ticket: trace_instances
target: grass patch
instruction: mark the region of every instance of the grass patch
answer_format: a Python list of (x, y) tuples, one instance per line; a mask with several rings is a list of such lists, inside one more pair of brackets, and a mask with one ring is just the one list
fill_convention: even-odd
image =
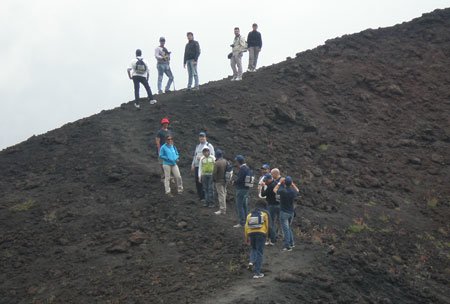
[(34, 207), (35, 203), (33, 200), (30, 199), (22, 203), (17, 204), (9, 208), (9, 210), (16, 212), (20, 212), (29, 210)]
[(437, 207), (438, 203), (438, 199), (434, 197), (427, 200), (427, 206), (431, 208), (433, 208)]
[(329, 145), (327, 144), (323, 144), (319, 145), (318, 149), (323, 152), (327, 151), (329, 149)]
[(370, 230), (370, 228), (364, 223), (363, 218), (356, 218), (358, 219), (354, 219), (354, 223), (347, 228), (347, 233), (355, 234), (366, 230)]

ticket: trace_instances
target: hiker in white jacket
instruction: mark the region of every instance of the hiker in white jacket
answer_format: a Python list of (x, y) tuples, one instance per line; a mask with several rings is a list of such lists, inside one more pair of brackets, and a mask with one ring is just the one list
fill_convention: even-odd
[[(247, 43), (244, 38), (240, 34), (240, 29), (237, 27), (235, 27), (234, 30), (235, 37), (232, 46), (231, 44), (232, 50), (232, 55), (230, 59), (230, 64), (233, 72), (233, 76), (232, 81), (237, 81), (242, 80), (242, 72), (243, 74), (242, 65), (242, 60), (243, 52), (247, 52)], [(236, 68), (237, 65), (237, 70)]]
[(199, 144), (197, 145), (193, 155), (193, 160), (191, 166), (191, 171), (194, 173), (195, 177), (197, 193), (199, 197), (200, 201), (204, 202), (205, 197), (201, 182), (198, 177), (199, 177), (199, 164), (200, 160), (203, 156), (203, 152), (202, 152), (205, 147), (209, 147), (210, 155), (215, 156), (214, 146), (207, 141), (206, 133), (204, 132), (200, 132), (199, 135)]

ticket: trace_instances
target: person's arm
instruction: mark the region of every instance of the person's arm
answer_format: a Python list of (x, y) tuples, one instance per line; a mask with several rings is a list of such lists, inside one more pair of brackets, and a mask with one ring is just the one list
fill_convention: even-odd
[(281, 178), (280, 180), (274, 188), (273, 190), (276, 194), (277, 193), (282, 183), (284, 183), (284, 178)]
[(198, 42), (196, 40), (195, 45), (196, 52), (195, 61), (194, 59), (195, 63), (197, 63), (199, 57), (201, 52), (200, 47)]
[(132, 78), (131, 74), (132, 68), (129, 68), (128, 67), (127, 72), (129, 79), (133, 79)]
[(157, 147), (157, 151), (159, 152), (161, 147), (160, 143), (161, 141), (159, 136), (158, 135), (155, 139), (155, 143)]
[(155, 58), (158, 60), (163, 60), (163, 56), (162, 58), (161, 53), (159, 48), (158, 46), (155, 50)]
[(258, 45), (261, 50), (262, 47), (262, 38), (260, 33), (258, 31)]
[(168, 160), (165, 149), (162, 147), (162, 149), (160, 149), (159, 154), (159, 158), (160, 158), (167, 161)]
[(199, 181), (201, 180), (202, 166), (202, 161), (204, 157), (203, 155), (200, 159), (199, 164), (198, 171), (198, 175)]
[(185, 47), (184, 58), (183, 64), (184, 68), (186, 67), (187, 57), (188, 43)]

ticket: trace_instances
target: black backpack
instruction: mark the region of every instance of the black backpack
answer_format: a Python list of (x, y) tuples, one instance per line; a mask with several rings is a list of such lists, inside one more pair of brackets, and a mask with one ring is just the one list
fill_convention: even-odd
[(262, 214), (262, 211), (258, 209), (254, 209), (250, 214), (250, 216), (248, 220), (248, 227), (251, 229), (258, 229), (262, 227), (264, 223), (264, 218)]
[(136, 73), (141, 74), (145, 74), (146, 70), (147, 72), (147, 67), (143, 60), (144, 59), (141, 59), (137, 58), (136, 67), (135, 69)]

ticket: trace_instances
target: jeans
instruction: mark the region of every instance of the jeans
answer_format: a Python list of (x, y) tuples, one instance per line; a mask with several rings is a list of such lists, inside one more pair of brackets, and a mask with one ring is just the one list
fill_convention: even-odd
[[(242, 75), (242, 59), (243, 53), (241, 52), (239, 53), (233, 53), (232, 57), (231, 58), (230, 63), (233, 73), (233, 77), (241, 77)], [(237, 70), (236, 68), (237, 65)]]
[(202, 175), (201, 179), (202, 181), (202, 187), (205, 195), (205, 199), (206, 203), (204, 203), (211, 207), (214, 203), (214, 198), (213, 183), (213, 179), (212, 175)]
[(165, 92), (169, 90), (174, 78), (172, 73), (170, 67), (169, 63), (159, 63), (157, 64), (158, 76), (158, 80), (157, 85), (158, 89), (158, 93), (161, 93), (162, 91), (162, 85), (163, 75), (166, 74), (169, 79), (165, 88)]
[(253, 233), (249, 235), (251, 248), (250, 255), (250, 262), (254, 263), (253, 271), (255, 275), (259, 275), (261, 272), (261, 268), (263, 260), (263, 254), (265, 243), (266, 236), (264, 234), (260, 233)]
[(227, 193), (226, 184), (224, 183), (215, 183), (215, 186), (217, 194), (219, 205), (219, 207), (222, 212), (226, 212), (226, 197)]
[(190, 89), (192, 86), (192, 79), (194, 78), (195, 83), (194, 86), (196, 88), (200, 87), (199, 86), (199, 82), (197, 70), (197, 63), (192, 59), (193, 60), (188, 60), (186, 61), (188, 72), (188, 84), (187, 88)]
[(294, 213), (292, 212), (288, 212), (280, 211), (280, 223), (283, 231), (284, 237), (283, 244), (284, 248), (288, 248), (293, 246), (294, 244), (293, 233), (291, 225), (294, 217)]
[(202, 184), (199, 180), (198, 175), (199, 167), (195, 167), (195, 178), (197, 194), (198, 194), (200, 200), (204, 199), (205, 197), (203, 189)]
[(152, 92), (148, 83), (148, 81), (146, 77), (140, 76), (134, 76), (132, 77), (134, 85), (134, 89), (135, 101), (137, 102), (139, 99), (139, 94), (140, 84), (141, 82), (146, 90), (147, 94), (147, 95), (150, 100), (153, 100), (153, 97)]
[(177, 165), (163, 165), (163, 168), (165, 177), (164, 181), (165, 191), (167, 195), (171, 192), (170, 185), (170, 179), (171, 173), (172, 173), (176, 181), (177, 186), (178, 190), (179, 193), (183, 191), (183, 188), (181, 175), (179, 169)]
[(261, 49), (260, 47), (250, 47), (248, 48), (249, 54), (249, 61), (248, 68), (249, 70), (253, 70), (256, 69), (258, 57), (259, 53)]
[(280, 206), (278, 205), (268, 205), (268, 210), (271, 220), (269, 224), (269, 236), (271, 243), (275, 243), (277, 239), (278, 229), (277, 221), (279, 221), (280, 217)]
[(239, 218), (239, 223), (243, 226), (245, 225), (246, 219), (248, 212), (248, 195), (249, 189), (236, 189), (236, 208), (237, 214)]

